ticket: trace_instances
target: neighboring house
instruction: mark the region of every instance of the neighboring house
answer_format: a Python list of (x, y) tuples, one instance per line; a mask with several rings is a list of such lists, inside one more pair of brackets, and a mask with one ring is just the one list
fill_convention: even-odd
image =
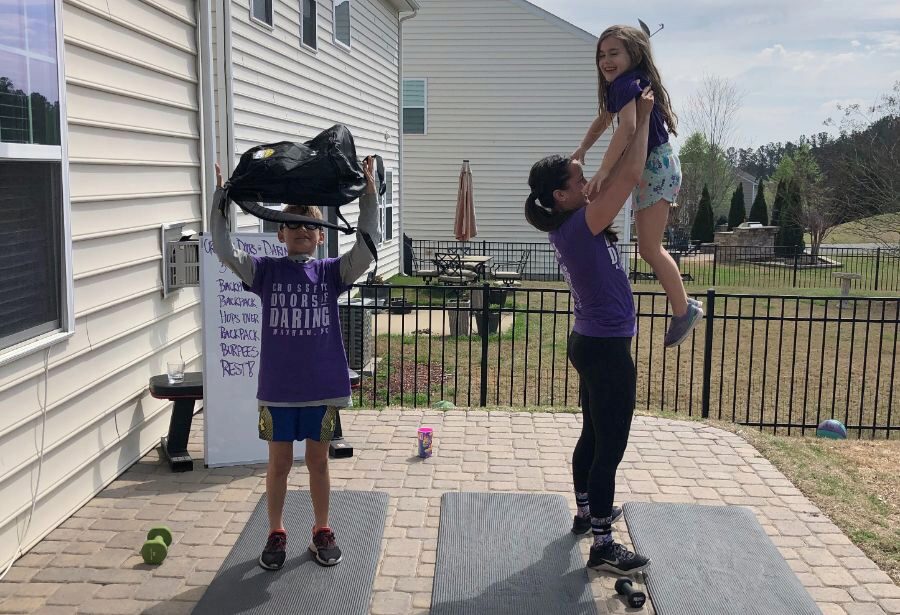
[[(475, 241), (546, 241), (546, 235), (531, 228), (522, 217), (529, 170), (538, 159), (551, 154), (567, 155), (575, 150), (598, 111), (595, 36), (524, 0), (420, 0), (421, 8), (416, 18), (403, 27), (404, 131), (403, 158), (403, 232), (414, 239), (451, 240), (461, 161), (470, 160), (478, 234)], [(612, 133), (610, 129), (588, 153), (586, 175), (589, 179), (599, 164)], [(616, 224), (627, 242), (629, 212), (625, 209)]]
[(758, 178), (740, 169), (735, 168), (734, 172), (736, 181), (740, 182), (743, 188), (743, 192), (745, 209), (745, 215), (749, 215), (753, 202), (756, 197), (757, 192), (760, 187)]
[[(214, 42), (218, 157), (223, 163), (223, 172), (231, 171), (242, 153), (257, 144), (280, 141), (306, 141), (337, 122), (347, 125), (353, 135), (358, 155), (379, 154), (383, 157), (389, 189), (382, 205), (382, 243), (379, 247), (379, 272), (390, 274), (399, 271), (400, 141), (400, 13), (415, 11), (419, 4), (411, 0), (232, 0), (216, 13)], [(331, 232), (324, 253), (335, 256), (349, 249), (356, 236)], [(258, 219), (240, 214), (237, 225), (243, 230), (261, 228)], [(352, 225), (358, 217), (358, 208), (355, 203), (340, 210)]]
[[(26, 550), (152, 448), (167, 431), (172, 405), (148, 396), (148, 378), (164, 372), (167, 359), (182, 356), (191, 372), (202, 368), (200, 289), (187, 287), (164, 296), (162, 230), (172, 224), (199, 231), (213, 187), (212, 163), (217, 159), (233, 164), (232, 156), (260, 141), (305, 139), (337, 121), (350, 125), (360, 154), (381, 152), (393, 174), (393, 203), (399, 201), (399, 11), (416, 8), (412, 1), (350, 0), (311, 3), (281, 0), (231, 2), (220, 14), (212, 14), (213, 0), (7, 0), (2, 8), (3, 41), (0, 47), (0, 250), (4, 258), (0, 279), (4, 289), (0, 318), (0, 568)], [(398, 225), (393, 215), (393, 238), (382, 248), (396, 268)], [(300, 6), (316, 18), (300, 29)], [(217, 50), (228, 49), (213, 71), (213, 42)], [(251, 12), (264, 22), (271, 14), (272, 28), (251, 20)], [(315, 41), (316, 52), (302, 47), (303, 42)], [(258, 227), (256, 221), (242, 216), (243, 225)], [(215, 143), (215, 131), (228, 133)]]

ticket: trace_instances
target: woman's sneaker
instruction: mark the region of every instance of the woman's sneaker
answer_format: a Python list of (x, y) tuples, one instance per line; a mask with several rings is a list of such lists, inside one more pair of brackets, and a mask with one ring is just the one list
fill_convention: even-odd
[(651, 562), (648, 558), (635, 554), (617, 542), (610, 542), (604, 545), (591, 547), (589, 560), (587, 566), (593, 569), (612, 572), (617, 574), (628, 575), (644, 570)]
[(677, 346), (687, 339), (689, 335), (694, 328), (700, 322), (704, 315), (703, 309), (694, 304), (689, 302), (685, 314), (681, 316), (673, 316), (670, 322), (669, 328), (665, 336), (664, 346), (668, 348)]
[[(590, 516), (584, 517), (575, 515), (571, 532), (577, 535), (585, 534), (592, 529)], [(611, 515), (612, 519), (611, 523), (614, 523), (622, 518), (622, 509), (617, 506), (613, 506)]]
[(286, 552), (286, 533), (283, 531), (274, 531), (269, 536), (265, 547), (258, 561), (259, 565), (263, 568), (269, 570), (280, 570), (284, 564)]
[(316, 562), (324, 566), (332, 566), (338, 564), (342, 559), (342, 555), (341, 550), (337, 547), (334, 533), (330, 528), (326, 527), (313, 529), (313, 539), (308, 549), (315, 555)]

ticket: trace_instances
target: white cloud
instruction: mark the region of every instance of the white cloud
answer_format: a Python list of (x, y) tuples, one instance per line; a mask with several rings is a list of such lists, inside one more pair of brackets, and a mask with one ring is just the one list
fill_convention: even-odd
[(844, 53), (838, 53), (833, 55), (826, 59), (826, 61), (834, 65), (839, 65), (849, 63), (857, 60), (863, 58), (862, 54), (850, 52)]
[(767, 47), (757, 54), (756, 58), (764, 64), (775, 65), (783, 65), (795, 71), (806, 70), (818, 61), (815, 53), (808, 51), (790, 51), (780, 44), (776, 44), (771, 47)]
[(892, 31), (883, 31), (879, 32), (874, 32), (870, 34), (871, 38), (875, 41), (874, 49), (881, 51), (900, 51), (900, 32)]
[(890, 2), (876, 7), (872, 7), (871, 12), (869, 16), (874, 19), (893, 20), (900, 20), (900, 4), (894, 2)]

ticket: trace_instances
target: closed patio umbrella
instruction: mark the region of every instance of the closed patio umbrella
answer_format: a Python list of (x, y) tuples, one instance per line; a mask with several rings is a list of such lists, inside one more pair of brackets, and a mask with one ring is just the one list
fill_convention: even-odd
[(459, 241), (467, 241), (477, 234), (474, 206), (472, 178), (468, 160), (464, 160), (460, 173), (457, 203), (454, 226), (454, 232), (455, 238)]

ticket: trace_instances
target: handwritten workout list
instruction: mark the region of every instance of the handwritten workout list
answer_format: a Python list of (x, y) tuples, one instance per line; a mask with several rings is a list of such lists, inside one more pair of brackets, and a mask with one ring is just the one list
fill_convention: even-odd
[[(259, 298), (244, 289), (238, 277), (221, 263), (212, 248), (211, 237), (201, 235), (200, 266), (203, 323), (204, 435), (204, 462), (210, 467), (265, 462), (268, 454), (267, 444), (258, 437), (258, 416), (257, 383), (259, 370), (263, 307)], [(273, 233), (236, 233), (231, 236), (235, 245), (251, 256), (286, 257), (286, 249)], [(300, 445), (295, 447), (295, 454), (302, 458), (304, 447)]]
[[(209, 279), (212, 292), (206, 298), (214, 300), (218, 317), (208, 318), (205, 327), (217, 329), (217, 333), (207, 330), (207, 336), (212, 335), (217, 353), (216, 357), (222, 378), (256, 380), (259, 361), (261, 334), (260, 330), (261, 314), (259, 297), (245, 290), (239, 278), (216, 258), (218, 269)], [(287, 255), (284, 246), (268, 239), (259, 238), (251, 242), (237, 238), (234, 244), (250, 256), (261, 256), (282, 257)], [(205, 236), (202, 241), (203, 252), (213, 256), (212, 240)], [(206, 312), (211, 317), (212, 309)]]

